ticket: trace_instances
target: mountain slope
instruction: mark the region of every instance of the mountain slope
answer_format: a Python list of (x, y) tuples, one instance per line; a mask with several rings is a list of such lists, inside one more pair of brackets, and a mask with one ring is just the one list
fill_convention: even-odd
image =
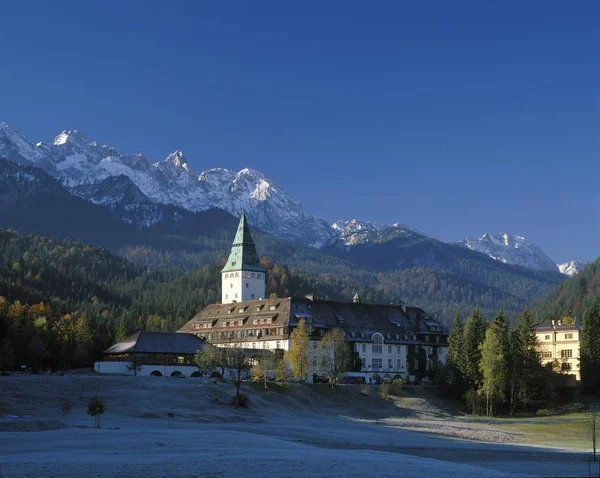
[[(0, 155), (20, 164), (30, 163), (42, 168), (73, 192), (98, 204), (115, 206), (114, 184), (107, 180), (121, 176), (126, 176), (139, 191), (121, 199), (121, 209), (145, 204), (149, 202), (177, 206), (194, 213), (214, 208), (224, 209), (238, 217), (244, 209), (252, 223), (265, 231), (284, 238), (319, 247), (335, 235), (326, 222), (309, 214), (281, 188), (259, 172), (246, 168), (238, 172), (220, 168), (210, 169), (197, 176), (190, 168), (187, 160), (181, 151), (175, 151), (164, 160), (151, 164), (142, 154), (124, 155), (113, 148), (94, 141), (90, 143), (83, 133), (77, 130), (64, 131), (57, 135), (52, 144), (40, 143), (35, 145), (4, 123), (0, 124)], [(150, 209), (146, 208), (146, 214), (137, 227), (144, 227), (159, 222), (162, 218), (150, 216)], [(107, 196), (103, 198), (102, 193), (107, 190)]]
[(529, 242), (525, 238), (507, 233), (498, 233), (496, 234), (485, 234), (478, 238), (466, 238), (459, 242), (458, 244), (469, 249), (486, 254), (490, 257), (505, 263), (518, 265), (532, 269), (545, 270), (556, 270), (557, 266), (539, 247)]
[(595, 261), (585, 266), (585, 268), (572, 277), (564, 281), (558, 286), (548, 295), (536, 303), (533, 309), (534, 315), (539, 322), (548, 319), (558, 319), (568, 315), (581, 318), (585, 309), (595, 304), (600, 303), (600, 258)]

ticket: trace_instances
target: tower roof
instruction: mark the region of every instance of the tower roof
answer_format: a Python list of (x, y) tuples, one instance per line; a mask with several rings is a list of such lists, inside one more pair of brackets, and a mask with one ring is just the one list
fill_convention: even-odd
[(249, 270), (247, 271), (265, 272), (264, 267), (260, 264), (245, 213), (242, 213), (235, 237), (233, 242), (231, 251), (227, 262), (222, 272)]

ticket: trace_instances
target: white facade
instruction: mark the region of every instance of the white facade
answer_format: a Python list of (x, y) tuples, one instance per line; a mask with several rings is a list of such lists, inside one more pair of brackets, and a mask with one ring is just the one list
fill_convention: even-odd
[(132, 366), (131, 362), (107, 361), (100, 361), (94, 363), (94, 371), (101, 374), (111, 374), (145, 376), (161, 376), (165, 377), (178, 376), (184, 377), (199, 376), (199, 372), (197, 366), (183, 365), (144, 365), (138, 366), (136, 371)]
[(559, 325), (549, 330), (535, 330), (536, 335), (539, 343), (539, 350), (542, 364), (546, 364), (552, 362), (559, 366), (562, 372), (568, 374), (575, 375), (576, 380), (580, 381), (580, 330), (574, 326), (568, 328), (562, 327)]
[(251, 301), (265, 299), (265, 274), (262, 272), (242, 271), (222, 272), (222, 297), (221, 302), (225, 304), (229, 303)]

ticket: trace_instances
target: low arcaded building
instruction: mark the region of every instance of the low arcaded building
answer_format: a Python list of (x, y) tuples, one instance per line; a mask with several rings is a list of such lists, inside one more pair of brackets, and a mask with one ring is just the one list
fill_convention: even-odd
[(134, 375), (145, 376), (172, 376), (176, 377), (187, 376), (200, 376), (194, 360), (196, 353), (204, 347), (204, 340), (194, 335), (164, 332), (139, 331), (105, 350), (102, 354), (102, 360), (95, 363), (94, 369), (97, 373)]

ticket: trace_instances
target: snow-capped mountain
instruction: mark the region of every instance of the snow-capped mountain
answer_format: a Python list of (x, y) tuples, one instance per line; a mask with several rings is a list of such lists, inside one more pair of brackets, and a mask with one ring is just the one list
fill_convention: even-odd
[[(144, 206), (146, 213), (136, 226), (145, 227), (160, 221), (160, 217), (152, 217), (151, 203), (176, 205), (192, 212), (204, 211), (213, 208), (223, 209), (236, 216), (245, 210), (253, 226), (280, 237), (319, 247), (329, 241), (336, 234), (325, 221), (309, 214), (281, 188), (258, 171), (246, 168), (238, 172), (220, 168), (210, 169), (198, 175), (192, 171), (183, 153), (177, 150), (164, 160), (152, 164), (141, 154), (126, 155), (109, 146), (90, 140), (79, 130), (62, 131), (51, 144), (43, 143), (34, 144), (2, 122), (0, 128), (0, 157), (23, 164), (32, 164), (43, 169), (56, 178), (74, 194), (114, 209), (119, 208), (125, 210), (138, 206)], [(133, 221), (132, 216), (123, 216), (124, 221)], [(131, 184), (126, 183), (120, 176), (127, 177)]]
[(362, 221), (357, 219), (353, 219), (348, 221), (339, 220), (333, 223), (331, 227), (336, 236), (330, 242), (335, 245), (342, 246), (347, 248), (363, 244), (371, 244), (384, 242), (398, 236), (422, 236), (424, 235), (415, 230), (399, 223), (378, 225), (369, 221)]
[(586, 264), (580, 261), (572, 260), (561, 264), (557, 264), (558, 269), (561, 273), (566, 275), (571, 276), (579, 272), (584, 268)]
[(333, 223), (331, 227), (338, 237), (341, 242), (346, 246), (352, 246), (369, 242), (373, 234), (379, 230), (377, 226), (373, 223), (368, 221), (362, 221), (355, 219), (347, 221), (339, 220)]
[(532, 269), (547, 270), (556, 270), (557, 266), (539, 247), (531, 243), (523, 237), (504, 233), (498, 233), (496, 234), (485, 234), (478, 238), (466, 238), (457, 243), (472, 250), (486, 254), (492, 258), (505, 263), (518, 265)]

